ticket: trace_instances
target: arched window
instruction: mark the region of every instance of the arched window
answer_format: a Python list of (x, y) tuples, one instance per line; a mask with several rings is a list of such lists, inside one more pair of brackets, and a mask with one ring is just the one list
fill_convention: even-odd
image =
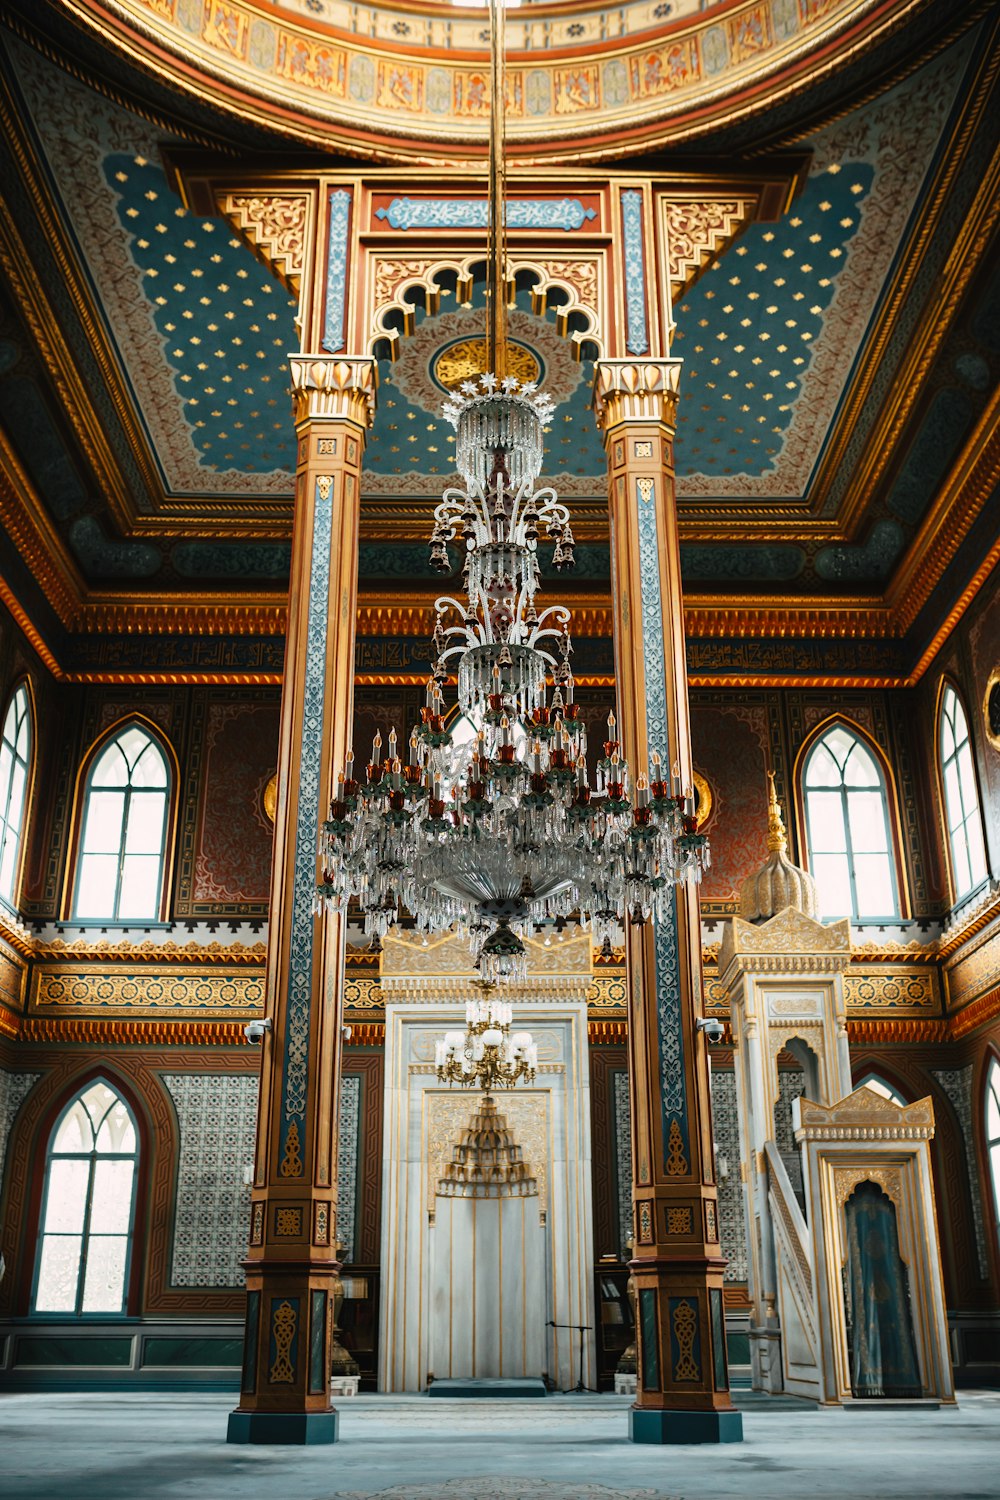
[(11, 697), (0, 734), (0, 896), (9, 903), (13, 903), (21, 851), (26, 813), (33, 740), (30, 698), (25, 684), (21, 683)]
[(73, 917), (85, 919), (156, 919), (160, 914), (170, 783), (168, 759), (157, 741), (141, 725), (133, 723), (121, 728), (94, 758), (87, 779), (84, 796)]
[(842, 723), (835, 723), (816, 742), (809, 753), (802, 772), (810, 871), (816, 879), (820, 914), (824, 918), (850, 917), (859, 920), (894, 918), (899, 913), (886, 788), (877, 761), (861, 739)]
[(1000, 1062), (994, 1057), (990, 1062), (987, 1072), (986, 1083), (985, 1114), (988, 1165), (993, 1194), (994, 1220), (997, 1236), (1000, 1241)]
[(138, 1145), (135, 1121), (123, 1099), (102, 1079), (89, 1084), (64, 1110), (52, 1134), (48, 1150), (33, 1310), (38, 1313), (121, 1315), (126, 1309), (126, 1289), (134, 1213)]
[(866, 1087), (884, 1099), (899, 1105), (904, 1105), (908, 1102), (896, 1087), (874, 1072), (869, 1072), (857, 1083), (856, 1088)]
[(939, 747), (955, 901), (979, 885), (986, 878), (987, 868), (977, 785), (966, 714), (960, 698), (952, 686), (945, 684), (940, 704)]

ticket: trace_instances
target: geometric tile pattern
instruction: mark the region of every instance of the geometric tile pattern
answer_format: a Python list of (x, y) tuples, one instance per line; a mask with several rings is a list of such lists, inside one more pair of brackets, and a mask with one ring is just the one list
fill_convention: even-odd
[(623, 1070), (612, 1073), (612, 1086), (615, 1156), (619, 1234), (618, 1247), (623, 1250), (633, 1233), (632, 1222), (632, 1164), (630, 1118), (629, 1083), (628, 1073)]
[(976, 1135), (973, 1119), (972, 1098), (973, 1062), (964, 1067), (950, 1070), (932, 1069), (931, 1074), (938, 1082), (949, 1100), (959, 1120), (964, 1145), (980, 1275), (983, 1280), (988, 1280), (989, 1264), (984, 1217), (976, 1152)]
[(258, 1078), (252, 1074), (230, 1075), (183, 1073), (160, 1075), (175, 1107), (179, 1129), (177, 1191), (170, 1284), (175, 1287), (237, 1288), (245, 1284), (241, 1263), (246, 1254), (250, 1190), (244, 1177), (252, 1164), (257, 1120)]
[(798, 1148), (794, 1138), (791, 1110), (793, 1100), (803, 1095), (805, 1091), (805, 1082), (804, 1071), (797, 1067), (778, 1069), (778, 1080), (779, 1096), (774, 1109), (774, 1137), (780, 1154), (784, 1156), (798, 1156)]
[(356, 1236), (362, 1078), (360, 1074), (342, 1074), (340, 1085), (340, 1113), (337, 1149), (337, 1229), (339, 1241), (344, 1246), (342, 1258), (347, 1263), (353, 1262)]
[(7, 1072), (0, 1069), (0, 1184), (2, 1186), (4, 1162), (7, 1142), (12, 1124), (19, 1109), (28, 1093), (41, 1074), (32, 1072)]
[(713, 1133), (718, 1158), (725, 1158), (728, 1164), (728, 1175), (724, 1178), (719, 1177), (717, 1187), (720, 1243), (727, 1260), (724, 1281), (744, 1284), (747, 1280), (746, 1226), (743, 1185), (740, 1178), (739, 1165), (741, 1160), (735, 1070), (714, 1068), (710, 1073)]

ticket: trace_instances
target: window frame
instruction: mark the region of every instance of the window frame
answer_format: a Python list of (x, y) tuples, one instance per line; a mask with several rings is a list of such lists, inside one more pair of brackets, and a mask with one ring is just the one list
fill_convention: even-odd
[[(63, 906), (63, 919), (79, 926), (120, 927), (148, 927), (164, 923), (172, 888), (176, 799), (179, 782), (179, 767), (173, 747), (156, 725), (139, 713), (117, 720), (93, 743), (82, 761), (78, 772), (74, 814), (73, 855), (66, 882)], [(153, 742), (163, 757), (166, 773), (158, 891), (155, 913), (144, 917), (115, 915), (83, 917), (76, 914), (84, 857), (83, 843), (94, 769), (107, 748), (131, 728), (139, 729)], [(121, 862), (124, 857), (128, 810), (132, 787), (127, 787), (118, 852), (119, 866), (116, 883), (115, 906), (120, 906), (122, 873)]]
[[(11, 885), (9, 893), (0, 888), (0, 902), (17, 911), (33, 794), (36, 741), (36, 716), (33, 689), (30, 677), (24, 675), (14, 682), (6, 701), (0, 725), (0, 739), (1, 743), (10, 712), (20, 694), (24, 695), (25, 713), (28, 729), (28, 742), (27, 759), (24, 763), (25, 775), (24, 793), (16, 836), (16, 849), (11, 877)], [(4, 805), (0, 810), (0, 856), (10, 823), (9, 816), (13, 775), (4, 795)], [(16, 737), (11, 751), (16, 760)]]
[(810, 761), (821, 743), (832, 730), (839, 727), (860, 744), (873, 760), (880, 778), (880, 787), (886, 837), (886, 846), (895, 910), (887, 913), (859, 913), (847, 801), (848, 791), (842, 779), (839, 787), (852, 903), (852, 911), (819, 919), (825, 922), (847, 919), (856, 924), (865, 926), (897, 923), (907, 918), (908, 901), (904, 867), (902, 862), (895, 786), (891, 771), (880, 748), (860, 726), (842, 715), (836, 713), (818, 724), (803, 743), (798, 753), (794, 784), (804, 866), (815, 877), (808, 793), (806, 781)]
[[(34, 1239), (33, 1264), (27, 1313), (34, 1320), (52, 1322), (113, 1322), (130, 1318), (134, 1256), (137, 1244), (137, 1213), (145, 1148), (139, 1114), (134, 1104), (120, 1084), (102, 1072), (90, 1075), (81, 1082), (59, 1108), (47, 1131), (43, 1180)], [(120, 1308), (114, 1312), (105, 1310), (85, 1311), (81, 1306), (86, 1279), (95, 1170), (97, 1161), (124, 1161), (133, 1162), (130, 1205)], [(38, 1310), (36, 1306), (44, 1246), (52, 1164), (54, 1158), (61, 1160), (89, 1160), (86, 1200), (77, 1273), (77, 1283), (74, 1310)], [(136, 1145), (131, 1153), (96, 1152), (97, 1132), (91, 1152), (54, 1152), (54, 1144), (64, 1121), (75, 1105), (96, 1085), (103, 1084), (127, 1110), (133, 1131)]]
[[(964, 695), (956, 681), (947, 673), (940, 680), (937, 703), (935, 763), (946, 866), (952, 906), (958, 906), (982, 888), (990, 878), (990, 863), (983, 813), (982, 797), (971, 723)], [(963, 716), (976, 800), (975, 815), (983, 851), (984, 875), (964, 889), (958, 890), (954, 841), (949, 808), (944, 750), (945, 700), (949, 691)], [(969, 851), (967, 828), (972, 812), (965, 812), (961, 780), (958, 776), (958, 794), (962, 804), (963, 816), (959, 825), (965, 840), (965, 853), (971, 880), (972, 862)], [(959, 747), (955, 736), (956, 745), (954, 759), (957, 766)]]

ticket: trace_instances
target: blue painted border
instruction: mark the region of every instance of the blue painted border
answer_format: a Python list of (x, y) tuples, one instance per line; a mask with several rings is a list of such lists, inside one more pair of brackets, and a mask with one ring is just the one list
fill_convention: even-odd
[[(683, 1064), (683, 1041), (677, 907), (675, 900), (671, 914), (664, 922), (653, 919), (664, 1165), (671, 1122), (676, 1118), (682, 1134), (685, 1158), (690, 1163), (687, 1090)], [(636, 486), (643, 652), (645, 664), (647, 746), (651, 752), (655, 749), (666, 757), (669, 743), (666, 709), (666, 672), (659, 565), (659, 541), (654, 491), (650, 488), (648, 500), (643, 498), (643, 483), (636, 478)]]
[(346, 189), (332, 189), (329, 196), (330, 217), (327, 256), (326, 295), (323, 347), (328, 352), (333, 353), (343, 350), (345, 338), (344, 331), (349, 219), (352, 203), (352, 193)]
[(319, 822), (319, 798), (326, 674), (326, 629), (329, 589), (333, 486), (328, 484), (325, 500), (316, 481), (309, 595), (295, 855), (292, 897), (288, 1003), (286, 1021), (279, 1161), (284, 1159), (288, 1129), (294, 1120), (300, 1127), (300, 1143), (305, 1122), (307, 1094), (314, 937), (313, 901), (315, 888)]
[(627, 326), (626, 351), (640, 357), (649, 353), (642, 218), (643, 193), (638, 190), (626, 190), (621, 193), (621, 207), (623, 230)]
[[(414, 199), (402, 197), (393, 199), (388, 208), (378, 208), (375, 215), (397, 230), (454, 228), (459, 229), (486, 229), (488, 220), (488, 199)], [(507, 228), (512, 229), (562, 229), (567, 232), (579, 230), (596, 217), (596, 210), (585, 207), (580, 199), (567, 197), (561, 199), (507, 200), (505, 214)]]

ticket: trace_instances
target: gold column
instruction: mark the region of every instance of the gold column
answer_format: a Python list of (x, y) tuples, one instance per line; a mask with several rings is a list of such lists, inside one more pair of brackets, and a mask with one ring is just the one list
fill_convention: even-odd
[[(729, 1400), (723, 1297), (724, 1258), (719, 1243), (717, 1195), (713, 1172), (708, 1060), (704, 1036), (696, 1028), (701, 992), (700, 910), (696, 888), (678, 890), (674, 918), (639, 926), (626, 923), (633, 1164), (634, 1240), (631, 1265), (637, 1288), (638, 1395), (629, 1417), (633, 1441), (662, 1443), (741, 1440), (743, 1422)], [(615, 660), (622, 747), (634, 774), (658, 751), (668, 767), (678, 765), (682, 786), (693, 786), (673, 457), (673, 447), (680, 362), (667, 359), (602, 360), (597, 367), (593, 405), (608, 455)]]
[(313, 917), (319, 826), (330, 800), (332, 767), (343, 763), (352, 730), (360, 472), (366, 437), (374, 410), (375, 361), (319, 355), (290, 358), (297, 441), (297, 470), (268, 941), (267, 1013), (272, 1029), (264, 1035), (247, 1272), (247, 1317), (240, 1403), (229, 1419), (229, 1441), (263, 1443), (320, 1443), (336, 1441), (337, 1419), (329, 1392), (329, 1349), (336, 1275), (336, 1152), (344, 972), (344, 929), (340, 917)]

